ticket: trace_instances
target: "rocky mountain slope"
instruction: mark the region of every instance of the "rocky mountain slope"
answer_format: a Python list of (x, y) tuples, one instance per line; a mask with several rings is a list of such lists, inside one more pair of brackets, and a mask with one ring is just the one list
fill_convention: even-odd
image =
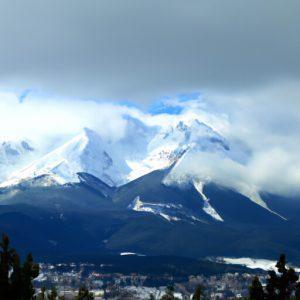
[[(299, 232), (300, 226), (297, 216), (300, 211), (299, 201), (285, 200), (290, 205), (283, 205), (280, 201), (281, 197), (267, 194), (260, 191), (239, 190), (234, 186), (223, 185), (213, 177), (209, 177), (204, 173), (190, 171), (196, 169), (202, 170), (197, 158), (204, 158), (208, 155), (242, 164), (227, 140), (210, 127), (194, 119), (186, 123), (180, 122), (168, 128), (150, 128), (135, 119), (128, 118), (129, 127), (123, 138), (115, 142), (107, 141), (90, 129), (84, 129), (82, 133), (34, 161), (26, 167), (11, 174), (9, 178), (0, 184), (0, 231), (6, 232), (16, 240), (25, 251), (31, 244), (31, 250), (41, 256), (49, 256), (58, 253), (82, 255), (86, 254), (132, 252), (148, 255), (177, 255), (197, 258), (208, 256), (238, 256), (276, 259), (279, 252), (286, 252), (292, 261), (300, 258), (300, 243), (296, 232)], [(34, 151), (29, 145), (21, 151)]]

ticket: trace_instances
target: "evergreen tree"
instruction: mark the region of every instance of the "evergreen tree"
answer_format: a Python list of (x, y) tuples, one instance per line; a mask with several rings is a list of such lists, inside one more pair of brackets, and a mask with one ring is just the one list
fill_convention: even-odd
[(94, 298), (93, 294), (90, 292), (89, 291), (86, 287), (81, 287), (79, 290), (78, 295), (76, 299), (79, 300), (93, 300)]
[(20, 259), (15, 250), (12, 256), (12, 269), (13, 271), (10, 278), (12, 289), (11, 288), (12, 296), (15, 299), (21, 299), (23, 295), (23, 286), (22, 273), (22, 269)]
[(286, 290), (283, 290), (283, 294), (285, 297), (289, 297), (294, 293), (296, 293), (297, 285), (298, 279), (299, 281), (299, 276), (298, 276), (293, 268), (289, 268), (286, 273), (285, 277), (282, 279), (285, 283), (284, 285), (286, 288)]
[(40, 288), (40, 292), (39, 294), (36, 298), (36, 300), (47, 300), (47, 297), (46, 290), (45, 286), (43, 286)]
[(3, 234), (0, 244), (0, 299), (11, 300), (29, 300), (33, 299), (34, 293), (35, 291), (33, 287), (32, 280), (38, 276), (39, 272), (39, 266), (33, 262), (33, 259), (31, 255), (28, 255), (24, 264), (25, 265), (21, 265), (19, 256), (15, 250), (9, 247), (9, 239), (7, 235)]
[(198, 286), (195, 291), (193, 295), (192, 300), (200, 300), (201, 298), (202, 292), (203, 294), (203, 289), (201, 285), (198, 285)]
[(174, 296), (174, 287), (172, 286), (168, 286), (166, 289), (165, 294), (166, 295), (162, 296), (161, 300), (177, 300), (178, 298)]
[(3, 234), (1, 243), (0, 244), (1, 249), (0, 254), (0, 295), (2, 299), (10, 299), (11, 297), (10, 293), (11, 291), (11, 287), (9, 283), (9, 271), (11, 266), (11, 262), (12, 250), (9, 249), (9, 239), (7, 235)]
[(289, 299), (291, 295), (296, 289), (296, 285), (299, 278), (294, 269), (292, 268), (287, 269), (286, 264), (286, 258), (284, 254), (281, 254), (278, 261), (276, 265), (279, 275), (278, 275), (273, 271), (269, 271), (269, 277), (267, 287), (267, 299), (277, 299), (282, 300)]
[[(250, 299), (282, 300), (292, 299), (293, 298), (300, 299), (300, 286), (297, 282), (299, 278), (294, 269), (286, 267), (286, 258), (284, 254), (281, 254), (278, 261), (276, 265), (278, 271), (278, 275), (274, 270), (268, 272), (269, 278), (268, 276), (265, 295), (263, 297), (263, 289), (261, 284), (258, 278), (254, 278), (252, 284), (249, 289), (249, 295)], [(292, 297), (293, 294), (296, 297)]]
[(295, 290), (295, 300), (300, 300), (300, 285), (299, 281), (296, 285)]
[(153, 294), (151, 292), (149, 299), (150, 300), (155, 300), (155, 298)]
[(167, 286), (166, 291), (165, 289), (165, 294), (166, 295), (162, 296), (161, 300), (173, 300), (174, 298), (174, 290), (173, 286)]
[(56, 300), (57, 296), (58, 296), (57, 291), (55, 287), (52, 287), (50, 294), (48, 294), (48, 299), (51, 300)]
[(249, 300), (263, 300), (264, 298), (264, 293), (262, 285), (260, 282), (258, 277), (256, 276), (255, 276), (250, 287), (249, 288)]
[(26, 258), (22, 270), (23, 296), (24, 300), (31, 300), (35, 292), (35, 290), (31, 281), (39, 275), (39, 265), (33, 262), (33, 258), (31, 254), (29, 254)]

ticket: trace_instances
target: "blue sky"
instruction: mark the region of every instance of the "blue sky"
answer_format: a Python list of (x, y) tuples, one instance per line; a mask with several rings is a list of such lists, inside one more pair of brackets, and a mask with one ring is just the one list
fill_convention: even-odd
[[(201, 93), (199, 92), (191, 92), (189, 93), (181, 93), (174, 96), (164, 96), (153, 102), (150, 106), (148, 112), (154, 115), (157, 114), (161, 114), (165, 113), (168, 114), (177, 115), (181, 113), (183, 111), (184, 107), (184, 102), (186, 102), (190, 100), (193, 100), (200, 99)], [(181, 105), (176, 105), (177, 102), (181, 103)], [(177, 100), (175, 101), (172, 104), (172, 100)]]

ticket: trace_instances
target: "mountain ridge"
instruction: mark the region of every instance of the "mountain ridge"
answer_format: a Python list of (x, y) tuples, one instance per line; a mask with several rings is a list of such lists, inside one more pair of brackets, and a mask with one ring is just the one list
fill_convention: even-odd
[[(180, 121), (174, 126), (170, 126), (166, 129), (155, 130), (145, 126), (139, 121), (131, 117), (127, 119), (128, 125), (127, 136), (116, 143), (104, 141), (96, 132), (88, 128), (84, 128), (82, 132), (77, 135), (43, 156), (37, 159), (21, 170), (17, 170), (10, 175), (7, 180), (1, 183), (2, 187), (15, 184), (25, 179), (46, 174), (51, 174), (54, 180), (59, 184), (64, 184), (68, 182), (78, 182), (77, 173), (82, 172), (89, 173), (99, 178), (103, 181), (112, 186), (117, 186), (146, 174), (154, 170), (166, 168), (174, 163), (189, 149), (194, 149), (199, 148), (198, 151), (224, 151), (229, 150), (228, 142), (216, 132), (212, 128), (196, 119), (190, 121), (188, 125)], [(132, 142), (134, 133), (136, 134), (137, 140), (142, 142), (144, 150), (140, 149), (138, 153), (134, 153), (135, 150), (129, 146)]]
[[(237, 256), (252, 257), (251, 250), (258, 257), (275, 259), (280, 249), (294, 259), (300, 256), (300, 243), (294, 240), (295, 234), (300, 228), (300, 223), (295, 216), (300, 209), (297, 205), (293, 204), (291, 210), (284, 207), (276, 197), (248, 189), (249, 193), (240, 191), (234, 186), (223, 185), (212, 177), (192, 173), (187, 167), (201, 168), (196, 158), (201, 157), (204, 164), (207, 157), (230, 160), (239, 163), (232, 153), (230, 143), (208, 126), (198, 121), (192, 120), (187, 124), (180, 122), (170, 128), (157, 129), (141, 127), (141, 135), (135, 142), (131, 143), (135, 131), (141, 124), (129, 118), (130, 128), (128, 134), (115, 143), (105, 140), (95, 132), (87, 128), (81, 133), (36, 161), (9, 181), (0, 184), (0, 230), (16, 236), (22, 241), (35, 237), (37, 242), (32, 250), (40, 254), (51, 251), (62, 253), (118, 253), (125, 252), (144, 253), (148, 255), (178, 255), (197, 258), (208, 256)], [(72, 235), (76, 231), (77, 241), (73, 235), (64, 240), (65, 235)], [(133, 151), (140, 142), (142, 145), (137, 152)], [(81, 243), (86, 243), (85, 248), (81, 250)], [(130, 177), (133, 170), (137, 176)], [(280, 233), (280, 239), (275, 233)]]
[[(153, 171), (153, 172), (117, 188), (110, 187), (92, 175), (80, 174), (82, 181), (70, 184), (53, 186), (17, 186), (0, 189), (0, 229), (14, 236), (22, 227), (22, 240), (28, 236), (35, 237), (40, 246), (36, 245), (32, 250), (40, 254), (51, 251), (58, 253), (77, 253), (90, 252), (95, 254), (128, 252), (143, 253), (147, 255), (177, 255), (198, 258), (209, 256), (240, 257), (276, 258), (278, 250), (284, 250), (294, 261), (300, 252), (300, 245), (294, 239), (294, 232), (300, 228), (300, 223), (296, 221), (285, 221), (238, 193), (213, 184), (203, 185), (203, 192), (209, 200), (210, 204), (222, 218), (222, 223), (204, 210), (205, 201), (193, 185), (185, 188), (163, 185), (162, 180), (168, 170)], [(71, 237), (64, 241), (63, 237), (75, 230), (78, 240)], [(85, 249), (81, 249), (79, 241), (83, 242), (87, 243)], [(267, 203), (272, 207), (272, 201)], [(56, 236), (58, 229), (60, 234)], [(278, 238), (278, 234), (284, 238)], [(36, 227), (40, 228), (37, 232)]]

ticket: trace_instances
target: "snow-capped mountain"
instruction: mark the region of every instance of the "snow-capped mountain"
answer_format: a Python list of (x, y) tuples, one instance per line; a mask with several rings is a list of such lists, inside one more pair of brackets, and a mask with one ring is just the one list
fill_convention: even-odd
[[(179, 121), (176, 125), (162, 128), (147, 126), (141, 121), (131, 117), (125, 117), (127, 124), (124, 136), (116, 141), (103, 140), (94, 130), (86, 128), (81, 133), (20, 170), (14, 172), (0, 184), (0, 187), (12, 186), (24, 181), (30, 181), (30, 185), (46, 185), (75, 183), (81, 180), (77, 173), (86, 173), (95, 176), (110, 186), (119, 186), (138, 178), (153, 171), (172, 167), (163, 180), (164, 185), (183, 185), (192, 183), (199, 192), (199, 187), (217, 179), (207, 175), (205, 170), (198, 172), (200, 166), (207, 163), (203, 158), (208, 155), (218, 158), (234, 161), (234, 153), (231, 153), (230, 146), (226, 139), (210, 127), (196, 119), (185, 121)], [(18, 143), (3, 143), (1, 149), (2, 163), (8, 164), (13, 167), (19, 156), (25, 156), (34, 150), (26, 140)], [(239, 191), (260, 206), (269, 209), (267, 205), (260, 197), (258, 191), (244, 184), (246, 191)], [(222, 218), (210, 205), (209, 201), (205, 201), (204, 210), (221, 222)], [(196, 166), (196, 175), (193, 170)], [(7, 171), (12, 169), (3, 168)]]
[[(228, 144), (224, 138), (207, 125), (196, 120), (185, 123), (181, 121), (175, 126), (171, 126), (166, 129), (160, 129), (156, 127), (147, 126), (139, 120), (131, 117), (125, 117), (127, 123), (126, 130), (124, 137), (115, 142), (105, 141), (94, 131), (86, 128), (79, 134), (73, 138), (42, 157), (34, 161), (26, 167), (11, 174), (8, 179), (1, 183), (1, 187), (13, 185), (25, 180), (43, 175), (48, 175), (49, 184), (57, 183), (62, 184), (73, 182), (78, 182), (78, 178), (77, 173), (81, 172), (88, 173), (99, 178), (104, 182), (111, 186), (117, 186), (142, 176), (154, 170), (163, 169), (169, 167), (180, 159), (185, 152), (192, 150), (200, 152), (218, 152), (224, 155), (229, 149)], [(28, 143), (23, 142), (24, 150), (33, 151)], [(10, 148), (6, 148), (9, 150), (14, 153)]]
[[(217, 179), (210, 175), (203, 166), (216, 159), (228, 160), (238, 164), (227, 140), (209, 126), (196, 119), (185, 121), (179, 121), (176, 125), (163, 128), (147, 126), (141, 121), (131, 117), (126, 117), (127, 126), (123, 137), (116, 141), (105, 140), (94, 131), (86, 128), (79, 134), (22, 169), (14, 172), (0, 184), (2, 188), (18, 184), (25, 181), (33, 185), (40, 185), (45, 186), (80, 182), (81, 178), (77, 173), (85, 173), (93, 175), (108, 185), (116, 187), (138, 178), (153, 171), (170, 168), (162, 183), (168, 185), (181, 185), (192, 184), (202, 197), (206, 199), (204, 203), (203, 210), (217, 220), (222, 222), (222, 216), (210, 205), (209, 201), (201, 191), (201, 187), (210, 182), (215, 182), (222, 185)], [(24, 156), (34, 150), (26, 140), (16, 144), (3, 143), (0, 154), (5, 159), (1, 161), (13, 167), (14, 158), (16, 161), (19, 156)], [(257, 204), (272, 212), (267, 205), (261, 198), (257, 190), (243, 182), (243, 188), (232, 186), (225, 186), (229, 188), (233, 188)]]
[(122, 161), (114, 160), (109, 153), (104, 144), (100, 136), (95, 132), (89, 129), (85, 128), (83, 132), (61, 146), (39, 159), (35, 161), (23, 169), (12, 174), (9, 179), (1, 184), (2, 187), (13, 185), (29, 179), (44, 175), (48, 175), (48, 179), (50, 184), (54, 182), (58, 184), (62, 184), (79, 181), (78, 174), (76, 174), (81, 172), (90, 174), (97, 177), (110, 186), (118, 185), (124, 182), (125, 178), (124, 174), (128, 173), (128, 167)]
[[(49, 153), (31, 162), (27, 167), (15, 172), (0, 185), (0, 227), (11, 235), (22, 228), (22, 236), (35, 238), (48, 251), (50, 246), (55, 251), (65, 254), (66, 249), (76, 250), (81, 254), (83, 244), (65, 239), (73, 234), (75, 225), (76, 235), (83, 241), (91, 241), (88, 251), (115, 253), (129, 251), (151, 255), (180, 255), (197, 257), (210, 255), (227, 257), (229, 255), (249, 256), (254, 247), (261, 243), (262, 237), (267, 237), (259, 251), (258, 255), (272, 258), (278, 241), (273, 235), (278, 229), (289, 238), (279, 243), (283, 247), (289, 244), (290, 250), (289, 255), (295, 253), (295, 258), (300, 252), (300, 245), (291, 246), (292, 232), (299, 232), (299, 206), (295, 205), (296, 201), (291, 201), (289, 205), (283, 205), (281, 199), (273, 201), (274, 196), (266, 196), (237, 178), (227, 186), (217, 177), (219, 169), (211, 174), (212, 166), (216, 167), (224, 161), (229, 173), (231, 166), (242, 168), (242, 162), (236, 157), (231, 144), (221, 135), (209, 126), (194, 119), (176, 124), (167, 128), (151, 127), (133, 118), (128, 118), (126, 128), (120, 139), (115, 141), (100, 136), (94, 131), (86, 128), (80, 133), (57, 147), (54, 142)], [(23, 144), (20, 153), (24, 155), (33, 151), (31, 144)], [(57, 246), (50, 245), (49, 241), (58, 240)], [(57, 233), (58, 227), (61, 232), (61, 239)]]
[(191, 150), (199, 152), (208, 152), (212, 153), (217, 152), (223, 155), (228, 155), (225, 153), (230, 150), (228, 142), (219, 134), (207, 125), (195, 119), (187, 123), (181, 121), (175, 126), (171, 126), (158, 132), (149, 143), (147, 146), (147, 154), (142, 160), (132, 161), (127, 161), (132, 170), (129, 176), (130, 180), (135, 179), (154, 170), (161, 169), (168, 167), (175, 163), (182, 157), (184, 153)]
[(31, 159), (35, 150), (30, 141), (26, 140), (19, 141), (6, 141), (0, 142), (0, 180), (4, 180), (5, 177), (9, 175), (9, 174), (14, 168), (19, 166)]
[(148, 148), (150, 151), (161, 146), (166, 145), (175, 145), (184, 149), (191, 147), (200, 149), (204, 151), (229, 150), (229, 146), (225, 139), (219, 134), (215, 131), (209, 126), (203, 123), (196, 119), (195, 119), (185, 123), (180, 120), (176, 126), (171, 126), (165, 130), (161, 132), (152, 140), (148, 146)]
[[(239, 164), (235, 158), (226, 139), (207, 125), (195, 119), (184, 122), (180, 121), (174, 126), (160, 129), (156, 127), (147, 126), (139, 120), (131, 117), (126, 117), (127, 126), (123, 137), (117, 141), (104, 140), (93, 130), (86, 128), (79, 134), (67, 142), (18, 171), (12, 173), (7, 180), (1, 182), (0, 187), (5, 187), (15, 185), (21, 182), (30, 180), (31, 184), (40, 185), (47, 185), (73, 183), (80, 182), (80, 177), (77, 173), (84, 173), (91, 174), (110, 186), (119, 186), (138, 178), (153, 171), (172, 167), (163, 180), (162, 184), (171, 185), (181, 185), (192, 184), (203, 198), (200, 187), (210, 182), (215, 182), (222, 185), (216, 178), (209, 174), (203, 166), (207, 165), (209, 161), (217, 159), (226, 160)], [(3, 143), (0, 154), (5, 158), (2, 162), (12, 165), (18, 156), (30, 153), (33, 149), (28, 142), (24, 141), (18, 144)], [(225, 186), (229, 188), (233, 188), (257, 204), (268, 210), (268, 205), (260, 198), (259, 191), (243, 182), (242, 189), (235, 186)], [(207, 200), (204, 204), (203, 210), (218, 220), (222, 219)], [(39, 179), (33, 181), (34, 177)]]

